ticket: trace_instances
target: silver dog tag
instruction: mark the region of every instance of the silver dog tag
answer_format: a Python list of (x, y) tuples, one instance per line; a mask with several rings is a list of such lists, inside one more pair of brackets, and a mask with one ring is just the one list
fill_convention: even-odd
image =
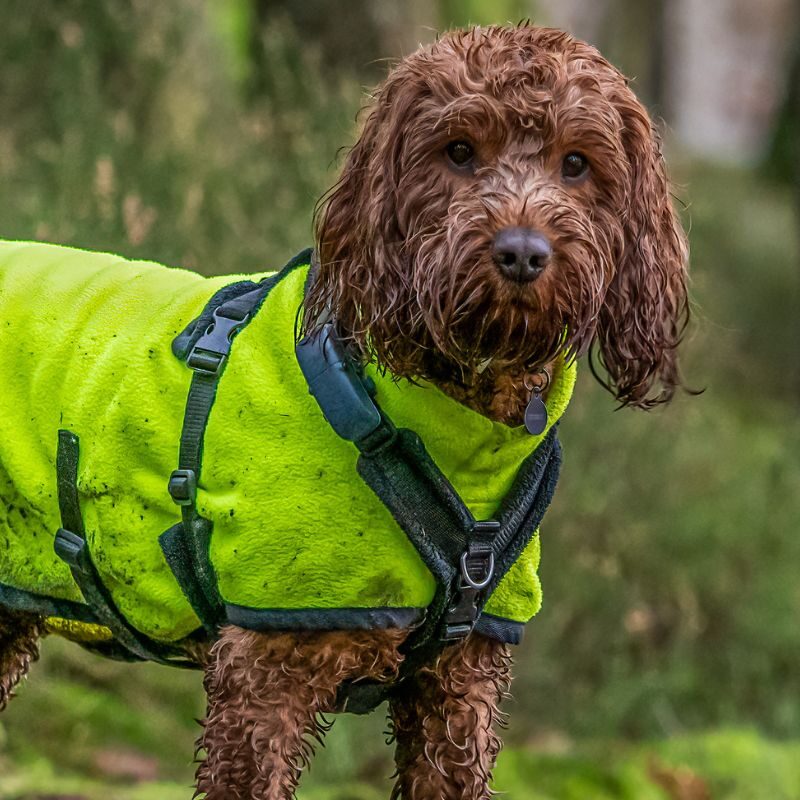
[(547, 409), (539, 391), (534, 390), (525, 411), (524, 418), (525, 427), (529, 434), (534, 435), (540, 435), (545, 429), (547, 425), (548, 417)]

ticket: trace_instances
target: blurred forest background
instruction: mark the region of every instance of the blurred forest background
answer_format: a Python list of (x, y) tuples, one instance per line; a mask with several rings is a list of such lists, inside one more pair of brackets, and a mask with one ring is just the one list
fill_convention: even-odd
[[(664, 125), (670, 169), (692, 243), (694, 322), (685, 350), (688, 379), (705, 394), (679, 397), (670, 408), (648, 414), (615, 408), (584, 371), (562, 431), (568, 464), (543, 535), (545, 604), (518, 652), (511, 721), (496, 784), (511, 800), (800, 800), (800, 358), (800, 21), (796, 0), (436, 0), (175, 0), (166, 4), (140, 0), (2, 0), (0, 35), (0, 237), (41, 239), (177, 264), (209, 274), (276, 268), (310, 242), (312, 205), (336, 176), (340, 148), (354, 141), (358, 106), (394, 60), (449, 26), (533, 18), (588, 38), (635, 80), (633, 86)], [(0, 798), (189, 798), (194, 718), (204, 713), (199, 677), (154, 666), (120, 666), (51, 640), (23, 696), (0, 721)], [(372, 800), (387, 796), (391, 763), (380, 716), (340, 719), (302, 787), (305, 800)]]

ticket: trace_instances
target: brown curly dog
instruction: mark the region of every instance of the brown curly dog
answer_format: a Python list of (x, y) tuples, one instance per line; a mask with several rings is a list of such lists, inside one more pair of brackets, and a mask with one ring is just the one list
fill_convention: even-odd
[[(303, 328), (307, 334), (332, 315), (353, 352), (382, 366), (398, 378), (425, 378), (462, 403), (495, 421), (518, 426), (540, 373), (558, 354), (594, 354), (593, 373), (622, 404), (646, 409), (669, 400), (681, 382), (675, 354), (687, 318), (685, 237), (671, 204), (659, 139), (647, 114), (620, 73), (593, 48), (560, 31), (524, 25), (451, 32), (399, 62), (375, 93), (359, 140), (349, 154), (341, 178), (320, 207), (316, 228), (319, 270), (306, 304)], [(320, 714), (335, 710), (339, 685), (355, 678), (390, 681), (400, 668), (405, 630), (263, 633), (227, 626), (203, 659), (209, 704), (200, 746), (206, 755), (198, 770), (197, 789), (210, 800), (293, 798), (301, 771), (327, 727)], [(462, 644), (448, 646), (436, 662), (422, 667), (393, 696), (389, 708), (397, 750), (397, 782), (392, 796), (404, 800), (485, 800), (500, 741), (494, 727), (503, 720), (497, 707), (510, 682), (508, 646), (473, 632)], [(0, 618), (0, 709), (36, 655), (41, 622), (36, 616), (5, 613)]]

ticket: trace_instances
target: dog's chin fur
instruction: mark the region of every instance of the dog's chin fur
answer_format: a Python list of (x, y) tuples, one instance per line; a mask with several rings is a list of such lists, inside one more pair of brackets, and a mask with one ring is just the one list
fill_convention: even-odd
[[(340, 180), (320, 205), (316, 220), (320, 272), (307, 304), (303, 329), (312, 331), (323, 307), (332, 310), (343, 335), (362, 358), (371, 359), (399, 378), (427, 377), (487, 415), (519, 407), (531, 384), (527, 378), (562, 352), (575, 357), (595, 348), (598, 377), (622, 404), (647, 408), (670, 399), (681, 382), (675, 352), (689, 314), (686, 299), (686, 243), (672, 206), (658, 138), (648, 116), (619, 73), (595, 49), (559, 31), (523, 26), (451, 33), (400, 62), (374, 96), (361, 136), (348, 157)], [(554, 249), (549, 265), (534, 282), (522, 287), (504, 278), (491, 259), (493, 237), (506, 227), (527, 227), (545, 235)], [(468, 141), (476, 151), (472, 164), (459, 168), (448, 160), (445, 148), (454, 141)], [(564, 156), (578, 151), (589, 160), (589, 172), (577, 181), (561, 175)]]

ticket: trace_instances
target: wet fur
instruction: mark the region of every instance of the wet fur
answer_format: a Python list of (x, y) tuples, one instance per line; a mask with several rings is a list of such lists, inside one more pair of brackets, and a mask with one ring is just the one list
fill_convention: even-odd
[[(523, 26), (451, 33), (400, 62), (374, 96), (360, 138), (348, 156), (341, 178), (321, 204), (316, 223), (320, 271), (301, 325), (308, 333), (331, 311), (356, 356), (373, 360), (398, 378), (429, 378), (455, 398), (495, 420), (517, 425), (542, 368), (563, 352), (575, 357), (591, 351), (597, 377), (622, 404), (645, 408), (669, 400), (681, 382), (675, 352), (687, 319), (685, 238), (672, 207), (658, 137), (647, 114), (620, 73), (593, 48), (559, 31)], [(198, 748), (206, 755), (197, 772), (198, 788), (210, 800), (291, 799), (302, 769), (329, 726), (321, 715), (331, 711), (341, 681), (363, 678), (390, 680), (398, 671), (405, 631), (258, 633), (227, 626), (209, 653), (193, 653), (204, 664), (208, 711)], [(389, 704), (397, 752), (396, 800), (484, 800), (500, 742), (494, 726), (511, 676), (508, 647), (474, 634), (419, 673)], [(494, 234), (505, 226), (531, 227), (545, 234), (554, 246), (552, 262), (534, 283), (521, 286), (504, 280), (490, 258)], [(36, 656), (42, 621), (32, 615), (0, 611), (0, 711)], [(569, 151), (581, 151), (591, 163), (587, 179), (571, 185), (561, 179), (560, 164)], [(474, 170), (455, 169), (444, 156), (448, 142), (470, 140), (477, 152)]]
[[(681, 382), (675, 352), (687, 319), (685, 237), (672, 207), (658, 134), (622, 75), (593, 48), (560, 31), (523, 26), (455, 32), (402, 61), (377, 91), (358, 142), (350, 152), (341, 178), (317, 212), (317, 237), (322, 269), (304, 316), (307, 329), (313, 330), (324, 308), (333, 308), (341, 330), (361, 357), (373, 359), (397, 377), (427, 377), (486, 415), (515, 425), (522, 398), (527, 399), (526, 377), (564, 351), (577, 357), (594, 348), (607, 375), (600, 379), (622, 404), (647, 408), (670, 399)], [(554, 248), (552, 263), (532, 285), (519, 286), (503, 279), (491, 258), (491, 242), (499, 229), (514, 226), (530, 227), (547, 235)], [(591, 168), (587, 181), (569, 186), (560, 178), (561, 161), (572, 150), (587, 155)], [(477, 161), (473, 171), (455, 170), (444, 153), (448, 142), (464, 139), (476, 146)], [(477, 366), (491, 357), (491, 365), (480, 373)]]

